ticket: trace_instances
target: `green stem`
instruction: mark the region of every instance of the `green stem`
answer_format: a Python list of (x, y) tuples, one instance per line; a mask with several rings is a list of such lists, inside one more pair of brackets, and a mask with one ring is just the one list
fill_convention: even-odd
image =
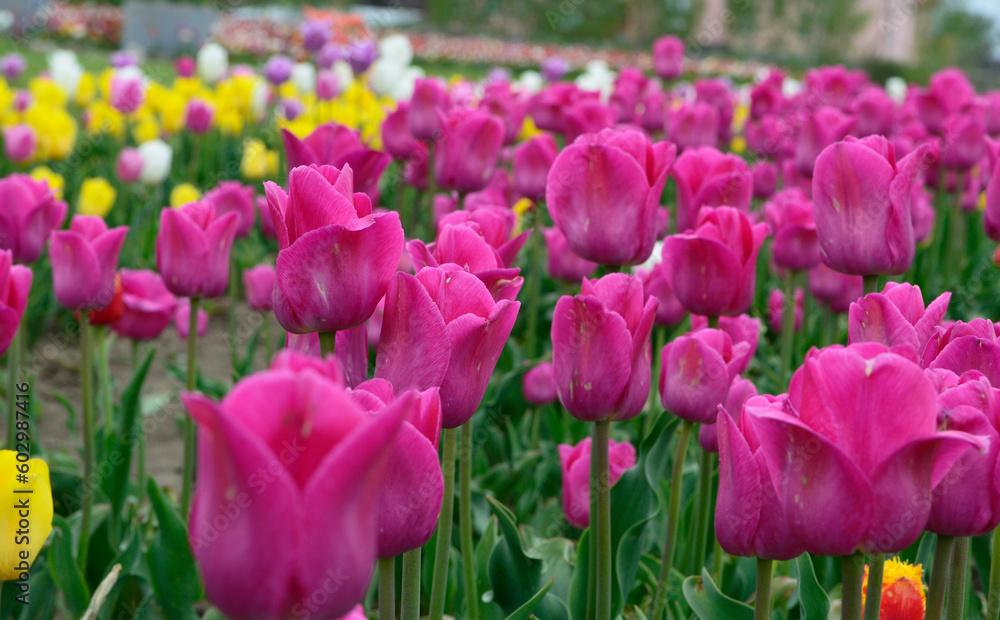
[(879, 274), (863, 275), (863, 292), (865, 295), (878, 292), (879, 288)]
[(269, 367), (273, 358), (273, 345), (272, 320), (269, 312), (262, 313), (264, 323), (265, 335), (265, 342), (266, 360), (265, 367)]
[(842, 620), (862, 620), (862, 591), (864, 575), (863, 564), (863, 556), (856, 553), (849, 556), (842, 556)]
[[(137, 448), (137, 486), (136, 490), (137, 502), (140, 507), (143, 501), (146, 487), (147, 467), (146, 442), (146, 433), (141, 418), (136, 438)], [(134, 373), (138, 365), (139, 351), (140, 344), (138, 340), (131, 340), (131, 368)]]
[(457, 447), (457, 429), (444, 429), (442, 444), (442, 469), (444, 480), (443, 501), (438, 523), (430, 606), (429, 620), (442, 620), (445, 602), (454, 507), (454, 490), (455, 466)]
[(478, 619), (478, 596), (476, 578), (476, 568), (473, 541), (473, 532), (471, 508), (472, 428), (471, 418), (461, 429), (459, 456), (459, 475), (460, 539), (466, 597), (467, 617), (473, 620)]
[(529, 280), (527, 328), (525, 347), (525, 358), (534, 359), (536, 354), (539, 308), (541, 293), (541, 283), (544, 277), (544, 273), (541, 264), (541, 241), (542, 233), (540, 228), (533, 228), (529, 240), (530, 246), (530, 261), (532, 276)]
[(20, 359), (20, 353), (22, 337), (20, 326), (15, 326), (14, 338), (9, 348), (7, 358), (9, 369), (8, 398), (10, 402), (10, 406), (8, 415), (7, 436), (7, 449), (15, 450), (16, 444), (15, 437), (16, 433), (17, 409), (17, 386), (21, 363)]
[(884, 567), (885, 555), (882, 553), (871, 553), (869, 556), (868, 585), (866, 598), (864, 608), (864, 620), (878, 620), (880, 613)]
[[(196, 430), (193, 420), (189, 414), (184, 416), (184, 453), (181, 507), (182, 518), (186, 519), (189, 510), (192, 493), (196, 454)], [(200, 298), (191, 297), (190, 304), (189, 327), (187, 353), (187, 365), (186, 390), (190, 392), (196, 390), (197, 384), (197, 354), (198, 320)]]
[(610, 459), (609, 455), (610, 421), (606, 420), (596, 421), (593, 435), (592, 456), (597, 462), (597, 513), (591, 516), (591, 526), (594, 527), (596, 516), (597, 567), (596, 620), (611, 620), (612, 590), (611, 528), (610, 517)]
[(433, 140), (428, 143), (427, 160), (427, 168), (428, 172), (427, 185), (428, 206), (426, 210), (427, 212), (427, 226), (424, 232), (429, 239), (436, 237), (436, 230), (434, 224), (434, 199), (438, 191), (434, 167), (435, 151), (435, 143)]
[(417, 189), (411, 202), (408, 217), (406, 232), (409, 239), (416, 239), (420, 238), (420, 232), (419, 228), (420, 224), (420, 210), (423, 203), (424, 191)]
[(403, 567), (401, 601), (401, 620), (419, 620), (420, 615), (421, 556), (422, 551), (419, 547), (403, 554)]
[(953, 551), (955, 539), (949, 536), (936, 535), (936, 541), (930, 585), (927, 600), (926, 620), (940, 620), (943, 616), (947, 585), (951, 568)]
[(541, 428), (542, 416), (541, 407), (535, 406), (530, 410), (530, 414), (532, 417), (529, 435), (529, 448), (533, 450), (538, 449), (539, 445)]
[(714, 329), (718, 329), (719, 323), (719, 316), (708, 316), (707, 319), (707, 324), (709, 328)]
[(106, 431), (109, 435), (114, 433), (115, 422), (112, 403), (113, 399), (108, 358), (108, 343), (106, 339), (106, 329), (103, 325), (96, 328), (97, 342), (99, 382), (100, 380), (102, 395), (102, 405), (104, 420), (104, 424)]
[(947, 616), (948, 620), (962, 620), (964, 616), (964, 610), (966, 594), (966, 586), (969, 546), (970, 539), (966, 537), (960, 537), (955, 539), (952, 561), (951, 572), (948, 595), (948, 611)]
[(717, 536), (713, 537), (714, 541), (713, 568), (712, 576), (720, 587), (722, 586), (721, 580), (724, 560), (725, 555)]
[(589, 543), (588, 550), (588, 582), (585, 620), (594, 620), (596, 612), (597, 570), (596, 533), (596, 521), (593, 517), (598, 513), (597, 498), (598, 463), (593, 454), (593, 445), (591, 445), (592, 452), (589, 465), (588, 498), (589, 509), (588, 516)]
[(713, 470), (712, 453), (701, 449), (698, 477), (697, 498), (694, 519), (696, 526), (690, 559), (689, 570), (690, 574), (698, 575), (704, 563), (705, 541), (708, 531), (708, 523), (711, 516), (710, 506), (712, 495), (712, 490), (711, 486)]
[(998, 620), (1000, 617), (1000, 532), (1000, 527), (994, 530), (992, 537), (992, 545), (991, 564), (989, 578), (989, 588), (986, 620)]
[(667, 587), (672, 567), (674, 552), (677, 540), (681, 489), (686, 452), (694, 424), (686, 419), (682, 423), (672, 472), (667, 529), (665, 534), (658, 585), (654, 599), (651, 620), (659, 620), (665, 608)]
[(238, 282), (239, 275), (237, 262), (235, 256), (231, 256), (229, 263), (229, 285), (228, 289), (229, 295), (229, 330), (231, 367), (235, 377), (239, 364), (238, 355), (237, 330), (237, 323), (236, 314), (238, 302)]
[(795, 272), (788, 270), (784, 275), (784, 311), (782, 323), (781, 342), (781, 381), (787, 384), (792, 362), (792, 355), (795, 337), (795, 318), (796, 310), (795, 287)]
[(395, 557), (389, 558), (379, 558), (378, 563), (378, 597), (379, 620), (394, 620), (395, 616)]
[(324, 358), (330, 355), (335, 355), (336, 332), (319, 332), (318, 335), (320, 343), (321, 355)]
[(963, 189), (963, 175), (962, 171), (956, 171), (956, 194), (951, 206), (949, 238), (947, 258), (945, 262), (946, 277), (944, 287), (950, 287), (957, 283), (956, 278), (960, 279), (962, 275), (962, 270), (963, 247), (966, 241), (965, 228), (965, 219), (961, 204)]
[(757, 559), (756, 592), (754, 610), (754, 620), (768, 620), (770, 616), (771, 588), (771, 584), (773, 560), (758, 558)]
[(836, 343), (839, 335), (839, 319), (838, 314), (833, 311), (829, 306), (823, 306), (825, 339), (823, 346), (828, 346)]
[(93, 478), (94, 460), (94, 420), (92, 386), (93, 381), (91, 356), (92, 352), (92, 337), (88, 311), (82, 311), (81, 316), (81, 376), (83, 409), (82, 413), (83, 423), (83, 447), (84, 473), (82, 489), (81, 526), (77, 561), (82, 571), (86, 569), (93, 495), (92, 488), (96, 482)]

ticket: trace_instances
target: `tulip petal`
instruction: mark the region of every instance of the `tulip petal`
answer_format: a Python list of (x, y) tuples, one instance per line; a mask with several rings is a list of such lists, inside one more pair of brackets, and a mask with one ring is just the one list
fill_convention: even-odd
[(175, 209), (166, 208), (161, 211), (160, 231), (156, 241), (156, 256), (158, 272), (163, 275), (166, 286), (172, 293), (182, 296), (189, 296), (201, 290), (204, 279), (204, 271), (209, 262), (209, 249), (203, 230), (184, 214)]
[(715, 532), (721, 546), (728, 554), (744, 556), (755, 556), (753, 543), (759, 521), (762, 504), (761, 473), (745, 439), (730, 415), (723, 409), (718, 412), (717, 427), (719, 450), (719, 482), (715, 518)]
[[(292, 133), (287, 128), (282, 128), (282, 137), (288, 162), (289, 170), (299, 166), (306, 166), (321, 163), (317, 154), (306, 142), (301, 140)], [(316, 130), (321, 131), (322, 126)]]
[(450, 350), (445, 321), (440, 311), (424, 287), (416, 277), (402, 272), (397, 272), (396, 276), (390, 283), (387, 291), (384, 315), (375, 368), (375, 376), (388, 380), (398, 393), (411, 389), (423, 390), (440, 386), (448, 367)]
[(77, 233), (63, 230), (52, 232), (50, 253), (52, 265), (53, 288), (57, 299), (62, 306), (71, 309), (80, 309), (93, 307), (100, 282), (96, 275), (100, 273), (100, 266), (91, 246), (86, 240)]
[(851, 304), (849, 311), (849, 343), (862, 342), (877, 342), (889, 347), (903, 346), (912, 350), (914, 362), (920, 348), (920, 340), (914, 327), (900, 311), (896, 304), (883, 294), (872, 293)]
[(378, 489), (378, 526), (379, 530), (378, 553), (379, 558), (389, 558), (420, 547), (428, 541), (434, 533), (442, 504), (444, 479), (436, 448), (411, 424), (404, 424), (387, 460)]
[(367, 325), (363, 323), (353, 328), (337, 331), (335, 338), (335, 355), (343, 368), (347, 387), (353, 387), (367, 380), (368, 365), (369, 359)]

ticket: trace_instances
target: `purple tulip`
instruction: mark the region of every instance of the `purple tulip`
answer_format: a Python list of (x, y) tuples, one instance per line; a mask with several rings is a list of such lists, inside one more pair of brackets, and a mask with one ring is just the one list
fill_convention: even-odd
[(347, 61), (355, 75), (360, 74), (366, 71), (378, 57), (378, 50), (377, 45), (374, 39), (369, 38), (367, 39), (354, 41), (347, 46)]
[(977, 436), (955, 431), (938, 431), (935, 385), (916, 364), (877, 345), (870, 344), (811, 351), (791, 382), (787, 404), (783, 408), (758, 397), (745, 403), (743, 416), (752, 415), (769, 473), (781, 486), (777, 493), (785, 502), (785, 516), (794, 539), (808, 552), (823, 555), (849, 555), (858, 550), (871, 553), (896, 553), (913, 543), (923, 530), (930, 513), (932, 491), (956, 461), (971, 448), (985, 450), (989, 443)]
[[(465, 193), (478, 191), (486, 187), (496, 168), (503, 143), (504, 125), (499, 119), (485, 111), (467, 108), (455, 107), (443, 118), (441, 124), (441, 138), (434, 156), (434, 172), (437, 185), (441, 188)], [(410, 115), (415, 112), (411, 105)]]
[(413, 94), (410, 101), (410, 109), (408, 119), (410, 132), (417, 140), (439, 140), (442, 136), (441, 118), (438, 114), (446, 111), (448, 104), (448, 94), (445, 86), (438, 78), (420, 78), (415, 81)]
[(701, 329), (681, 336), (664, 346), (660, 353), (662, 364), (659, 380), (659, 392), (664, 409), (682, 419), (693, 422), (710, 424), (715, 423), (719, 406), (725, 401), (730, 385), (739, 372), (740, 362), (750, 344), (744, 342), (734, 346), (728, 334), (718, 329)]
[(268, 264), (262, 264), (243, 271), (243, 280), (247, 303), (250, 309), (263, 312), (272, 311), (272, 295), (275, 277), (275, 268)]
[(340, 331), (356, 327), (368, 319), (383, 296), (399, 263), (404, 239), (398, 213), (392, 212), (372, 216), (371, 202), (366, 194), (353, 192), (353, 170), (345, 165), (343, 171), (331, 166), (300, 166), (290, 170), (288, 194), (271, 181), (264, 184), (279, 242), (273, 303), (276, 318), (285, 329), (295, 333)]
[(817, 160), (812, 184), (816, 227), (819, 235), (822, 261), (837, 271), (854, 275), (901, 274), (911, 266), (915, 251), (915, 242), (910, 210), (911, 190), (926, 148), (922, 147), (896, 162), (893, 145), (880, 135), (858, 140), (850, 138), (827, 147)]
[(254, 203), (254, 189), (237, 181), (222, 181), (215, 189), (211, 190), (204, 195), (203, 200), (212, 204), (218, 218), (233, 211), (239, 215), (236, 237), (246, 236), (252, 228), (255, 221), (256, 210)]
[(57, 301), (66, 308), (74, 310), (99, 310), (107, 307), (112, 302), (115, 292), (115, 279), (121, 247), (128, 232), (128, 227), (117, 227), (109, 230), (103, 219), (95, 216), (74, 215), (68, 230), (57, 230), (52, 233), (50, 253), (52, 268), (53, 287)]
[(0, 250), (11, 250), (16, 263), (26, 264), (34, 262), (41, 256), (51, 231), (62, 226), (67, 210), (66, 203), (55, 198), (46, 181), (36, 181), (24, 174), (12, 174), (0, 180)]
[(217, 217), (215, 206), (206, 200), (189, 204), (178, 209), (166, 208), (161, 211), (160, 229), (156, 242), (156, 254), (157, 268), (169, 290), (177, 296), (205, 298), (218, 297), (224, 293), (228, 285), (230, 252), (239, 224), (239, 215), (233, 211)]
[(513, 189), (519, 195), (537, 201), (545, 198), (547, 179), (551, 168), (559, 152), (559, 148), (551, 134), (541, 133), (521, 143), (514, 149), (513, 162)]
[(684, 43), (676, 36), (667, 35), (659, 38), (654, 42), (652, 50), (655, 73), (664, 80), (672, 80), (678, 78), (682, 73), (685, 48)]
[(294, 63), (289, 57), (279, 54), (275, 54), (269, 58), (263, 70), (263, 74), (268, 81), (277, 87), (287, 81), (291, 76), (294, 67)]
[(651, 255), (656, 238), (656, 215), (664, 185), (676, 152), (673, 144), (662, 142), (652, 144), (641, 132), (606, 130), (599, 133), (582, 136), (559, 153), (550, 171), (547, 184), (546, 203), (555, 224), (565, 236), (571, 250), (582, 258), (606, 265), (628, 265), (642, 263)]
[(767, 222), (774, 234), (774, 241), (772, 247), (772, 256), (775, 264), (783, 268), (795, 271), (806, 271), (820, 263), (820, 249), (812, 203), (806, 194), (795, 188), (780, 191), (770, 202), (765, 204), (764, 211)]
[[(560, 444), (558, 447), (562, 472), (562, 499), (564, 514), (568, 523), (572, 526), (583, 530), (589, 526), (590, 494), (591, 438), (587, 437), (576, 445)], [(630, 443), (609, 440), (609, 481), (612, 486), (619, 480), (622, 474), (636, 464), (636, 450)]]
[(522, 392), (526, 402), (536, 405), (546, 405), (555, 402), (558, 396), (554, 375), (554, 368), (550, 362), (541, 362), (523, 374), (522, 380)]
[(0, 71), (7, 80), (12, 82), (17, 80), (25, 70), (27, 65), (23, 55), (12, 52), (0, 57)]
[(301, 31), (303, 46), (309, 53), (316, 53), (326, 44), (330, 36), (330, 24), (324, 21), (310, 20), (306, 20), (301, 27)]
[(605, 420), (628, 420), (639, 414), (648, 399), (651, 376), (650, 334), (658, 303), (655, 298), (644, 299), (641, 280), (617, 272), (596, 280), (583, 279), (581, 295), (560, 297), (556, 305), (551, 329), (554, 374), (560, 401), (571, 415), (586, 422)]
[(578, 256), (571, 250), (565, 237), (558, 228), (546, 228), (543, 232), (548, 250), (548, 259), (547, 264), (549, 275), (554, 278), (574, 283), (578, 282), (582, 279), (590, 276), (597, 267), (597, 263), (592, 262)]
[(832, 269), (821, 262), (809, 272), (809, 286), (811, 294), (833, 312), (838, 313), (848, 312), (850, 306), (863, 295), (863, 277), (856, 275), (848, 275)]
[(281, 130), (288, 162), (289, 170), (299, 166), (331, 166), (342, 170), (347, 165), (352, 169), (355, 188), (367, 194), (373, 204), (378, 204), (379, 198), (378, 184), (381, 176), (391, 160), (388, 154), (369, 148), (360, 140), (360, 132), (334, 122), (319, 125), (309, 136), (301, 140), (286, 129)]
[(695, 227), (700, 209), (704, 207), (728, 206), (748, 212), (753, 196), (753, 176), (746, 162), (738, 156), (723, 153), (711, 147), (700, 147), (686, 151), (677, 158), (671, 174), (677, 186), (677, 232), (682, 233)]
[(6, 352), (14, 337), (26, 308), (33, 277), (31, 269), (25, 266), (13, 264), (13, 253), (9, 250), (0, 250), (0, 357)]
[(951, 292), (945, 292), (925, 307), (920, 287), (909, 284), (888, 282), (882, 293), (871, 293), (851, 304), (849, 312), (848, 333), (849, 343), (864, 342), (878, 342), (893, 350), (916, 361), (922, 359), (925, 347), (941, 325), (948, 308)]
[(709, 316), (736, 315), (745, 311), (751, 306), (756, 278), (756, 263), (758, 252), (769, 232), (766, 224), (752, 224), (746, 214), (732, 207), (705, 208), (699, 213), (696, 229), (687, 233), (666, 237), (663, 248), (663, 257), (668, 279), (679, 301), (689, 312)]
[(120, 319), (111, 325), (111, 329), (120, 335), (135, 340), (151, 340), (157, 338), (169, 324), (174, 315), (174, 310), (177, 303), (174, 295), (168, 290), (159, 274), (150, 270), (137, 270), (121, 269), (121, 279), (123, 309)]
[(569, 71), (570, 67), (568, 62), (560, 56), (548, 56), (542, 63), (540, 68), (542, 77), (549, 82), (558, 82)]

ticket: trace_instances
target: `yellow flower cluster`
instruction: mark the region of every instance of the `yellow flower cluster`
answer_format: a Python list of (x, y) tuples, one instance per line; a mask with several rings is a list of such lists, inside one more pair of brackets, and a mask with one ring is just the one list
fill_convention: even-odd
[(27, 91), (29, 95), (26, 107), (19, 106), (15, 91), (0, 77), (0, 126), (4, 127), (23, 123), (33, 126), (38, 137), (38, 147), (34, 161), (56, 161), (64, 159), (71, 153), (76, 142), (78, 127), (77, 121), (66, 109), (67, 97), (63, 90), (52, 80), (42, 77), (35, 77), (30, 80)]
[(360, 131), (362, 140), (375, 149), (381, 149), (381, 125), (388, 112), (396, 105), (387, 97), (379, 97), (360, 80), (356, 80), (336, 98), (331, 100), (321, 100), (313, 93), (301, 95), (290, 81), (279, 87), (278, 97), (283, 98), (296, 98), (303, 104), (303, 112), (294, 119), (290, 120), (279, 117), (278, 124), (300, 138), (305, 137), (321, 124), (333, 121)]

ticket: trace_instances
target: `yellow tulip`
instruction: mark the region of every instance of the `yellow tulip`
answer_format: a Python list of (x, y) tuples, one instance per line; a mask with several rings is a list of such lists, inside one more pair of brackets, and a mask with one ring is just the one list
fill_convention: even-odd
[(48, 465), (42, 459), (32, 459), (22, 462), (17, 459), (18, 452), (3, 449), (0, 453), (0, 536), (4, 536), (0, 548), (0, 581), (22, 580), (22, 573), (26, 573), (52, 530), (53, 504)]
[(87, 124), (86, 128), (89, 134), (97, 134), (106, 133), (116, 138), (120, 139), (124, 136), (125, 126), (124, 116), (116, 110), (105, 100), (97, 100), (87, 106)]
[(734, 154), (741, 155), (745, 152), (747, 147), (747, 143), (746, 139), (742, 136), (735, 136), (731, 141), (730, 145), (730, 149)]
[(244, 142), (241, 163), (241, 173), (246, 179), (257, 180), (273, 177), (277, 175), (278, 161), (278, 153), (273, 150), (269, 150), (261, 140), (255, 139), (249, 139)]
[(215, 122), (223, 135), (237, 135), (242, 133), (244, 123), (243, 118), (238, 110), (232, 107), (226, 107), (222, 108), (217, 108)]
[(65, 107), (67, 100), (67, 96), (63, 89), (51, 79), (42, 77), (34, 77), (29, 82), (29, 90), (36, 104), (54, 107)]
[(156, 139), (160, 136), (160, 130), (159, 125), (156, 120), (152, 115), (146, 115), (139, 119), (133, 128), (132, 135), (136, 142), (140, 144)]
[(197, 95), (202, 96), (201, 93), (204, 87), (201, 81), (197, 78), (193, 77), (189, 78), (181, 77), (177, 77), (174, 81), (172, 90), (179, 93), (187, 99), (189, 99)]
[(110, 100), (111, 83), (114, 76), (115, 70), (114, 68), (109, 66), (104, 69), (100, 76), (98, 83), (102, 98)]
[(198, 200), (202, 195), (195, 186), (189, 183), (184, 183), (174, 186), (170, 194), (170, 206), (173, 208), (178, 208), (190, 203)]
[(77, 210), (78, 214), (96, 216), (105, 218), (114, 205), (117, 194), (115, 188), (105, 179), (100, 177), (86, 178), (82, 184), (77, 204)]
[(37, 105), (29, 109), (25, 114), (25, 121), (32, 125), (38, 134), (39, 142), (37, 158), (41, 160), (61, 160), (68, 156), (72, 151), (75, 145), (77, 132), (77, 121), (63, 108), (55, 108), (47, 106)]
[(37, 181), (45, 180), (56, 198), (61, 199), (63, 195), (65, 184), (64, 178), (60, 175), (56, 173), (46, 166), (37, 166), (30, 171), (29, 176), (33, 179)]
[(75, 102), (79, 107), (84, 107), (94, 100), (97, 92), (97, 86), (96, 81), (92, 73), (85, 71), (82, 75), (77, 87), (77, 91), (75, 94)]
[(175, 133), (181, 130), (185, 126), (186, 106), (186, 101), (182, 95), (173, 91), (169, 91), (165, 96), (160, 107), (160, 117), (163, 128), (170, 133)]
[(518, 135), (518, 141), (524, 141), (542, 132), (535, 124), (531, 116), (526, 115), (524, 119)]

